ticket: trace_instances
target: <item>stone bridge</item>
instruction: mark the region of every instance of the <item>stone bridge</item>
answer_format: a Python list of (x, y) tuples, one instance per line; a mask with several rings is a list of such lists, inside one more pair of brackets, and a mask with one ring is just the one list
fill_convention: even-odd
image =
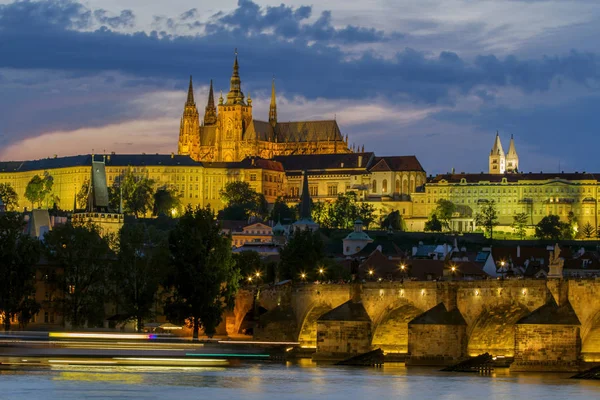
[[(381, 348), (388, 353), (394, 353), (456, 359), (488, 352), (496, 356), (515, 357), (525, 366), (535, 362), (536, 352), (549, 353), (543, 343), (572, 341), (572, 349), (551, 349), (559, 360), (574, 356), (577, 361), (600, 361), (600, 280), (589, 279), (569, 280), (523, 280), (445, 281), (441, 282), (415, 281), (336, 285), (303, 284), (263, 288), (259, 291), (240, 291), (233, 314), (228, 317), (227, 329), (229, 334), (239, 333), (245, 322), (260, 314), (254, 333), (256, 340), (299, 341), (301, 346), (317, 348), (317, 322), (321, 316), (351, 300), (362, 304), (371, 321), (369, 339), (371, 348)], [(442, 303), (442, 313), (429, 312)], [(427, 342), (427, 351), (418, 343)], [(446, 325), (460, 325), (451, 329)]]

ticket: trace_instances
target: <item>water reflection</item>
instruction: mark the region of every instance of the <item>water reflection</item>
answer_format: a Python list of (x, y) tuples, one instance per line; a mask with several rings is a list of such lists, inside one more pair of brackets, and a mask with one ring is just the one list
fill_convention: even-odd
[(209, 397), (213, 399), (272, 399), (282, 400), (316, 398), (352, 400), (370, 398), (457, 399), (505, 399), (510, 398), (581, 399), (600, 398), (600, 382), (572, 380), (568, 378), (571, 374), (544, 374), (510, 373), (506, 370), (499, 370), (490, 376), (444, 373), (431, 368), (406, 368), (400, 364), (388, 364), (379, 369), (326, 366), (318, 366), (306, 360), (297, 363), (277, 364), (253, 364), (224, 368), (73, 366), (58, 366), (50, 368), (28, 369), (14, 368), (0, 371), (1, 396), (12, 399), (58, 399), (63, 400), (84, 398), (121, 399), (136, 398), (155, 399), (174, 398), (181, 400)]

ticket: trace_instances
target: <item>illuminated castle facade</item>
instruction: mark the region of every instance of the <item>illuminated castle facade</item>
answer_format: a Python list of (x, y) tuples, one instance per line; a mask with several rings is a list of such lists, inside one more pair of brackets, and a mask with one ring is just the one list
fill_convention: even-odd
[(221, 95), (216, 106), (214, 98), (213, 85), (211, 80), (208, 99), (202, 121), (195, 102), (192, 79), (190, 76), (188, 93), (181, 121), (178, 148), (178, 155), (188, 155), (196, 161), (209, 162), (237, 162), (249, 157), (259, 157), (267, 159), (282, 155), (351, 153), (346, 138), (344, 139), (335, 120), (282, 122), (278, 122), (275, 86), (274, 80), (272, 84), (270, 107), (267, 121), (256, 120), (253, 116), (251, 95), (246, 96), (242, 93), (238, 59), (236, 54), (230, 84), (230, 89), (225, 98)]

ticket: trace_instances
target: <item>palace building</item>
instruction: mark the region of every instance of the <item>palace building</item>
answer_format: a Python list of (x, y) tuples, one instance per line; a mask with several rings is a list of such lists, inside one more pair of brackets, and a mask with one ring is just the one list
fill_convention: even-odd
[(224, 99), (222, 93), (215, 106), (212, 79), (204, 115), (201, 121), (194, 97), (192, 78), (190, 77), (187, 99), (181, 121), (178, 148), (178, 155), (189, 155), (193, 160), (205, 162), (237, 162), (249, 157), (260, 157), (264, 159), (270, 159), (276, 156), (296, 154), (325, 154), (350, 153), (347, 136), (344, 140), (335, 120), (278, 122), (275, 86), (275, 81), (272, 82), (270, 107), (268, 121), (254, 119), (252, 109), (252, 99), (242, 93), (238, 59), (236, 53), (230, 84), (230, 89)]

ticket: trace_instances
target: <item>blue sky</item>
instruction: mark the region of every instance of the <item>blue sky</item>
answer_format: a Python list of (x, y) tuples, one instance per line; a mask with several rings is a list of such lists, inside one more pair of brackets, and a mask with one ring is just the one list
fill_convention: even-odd
[(0, 160), (10, 160), (107, 151), (122, 153), (169, 153), (175, 150), (188, 76), (194, 75), (198, 107), (203, 110), (209, 80), (213, 78), (216, 90), (227, 91), (234, 49), (238, 47), (243, 91), (252, 93), (255, 119), (267, 119), (271, 77), (277, 78), (279, 120), (336, 118), (343, 132), (349, 134), (351, 142), (382, 155), (416, 154), (428, 173), (485, 171), (495, 132), (499, 131), (507, 149), (510, 134), (515, 137), (522, 170), (529, 171), (600, 171), (595, 155), (600, 143), (600, 2), (593, 0), (334, 0), (312, 4), (305, 0), (272, 1), (254, 0), (179, 0), (172, 2), (141, 0), (92, 0), (0, 1)]

